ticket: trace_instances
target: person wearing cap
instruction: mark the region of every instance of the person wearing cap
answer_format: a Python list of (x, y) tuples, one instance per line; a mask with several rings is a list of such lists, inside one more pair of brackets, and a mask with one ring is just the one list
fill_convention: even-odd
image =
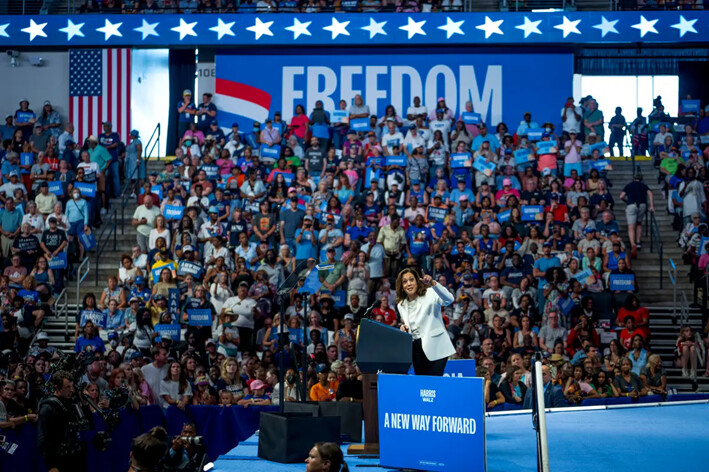
[(309, 258), (318, 258), (318, 238), (314, 228), (314, 220), (311, 215), (304, 216), (301, 228), (296, 229), (295, 234), (295, 241), (296, 249), (295, 253), (296, 257), (296, 264)]
[(15, 207), (15, 202), (13, 198), (7, 198), (5, 201), (5, 206), (4, 210), (0, 215), (0, 234), (1, 232), (0, 243), (1, 253), (2, 257), (9, 257), (11, 253), (11, 249), (15, 240), (19, 236), (21, 229), (23, 216), (21, 210)]
[(240, 344), (239, 345), (242, 352), (249, 352), (253, 347), (255, 322), (254, 318), (258, 311), (257, 301), (248, 296), (249, 286), (248, 282), (242, 281), (238, 286), (236, 295), (227, 299), (222, 306), (221, 316), (230, 311), (238, 317), (233, 324), (239, 331)]
[(561, 267), (561, 261), (556, 255), (552, 255), (552, 250), (553, 244), (547, 241), (542, 244), (542, 256), (535, 261), (533, 267), (533, 274), (540, 282), (540, 289), (544, 284), (543, 278), (545, 278), (547, 270), (556, 267)]
[(567, 133), (575, 132), (576, 136), (580, 133), (583, 116), (583, 110), (578, 106), (574, 106), (574, 97), (568, 97), (566, 102), (561, 111), (562, 130)]
[(33, 131), (33, 128), (36, 121), (36, 115), (29, 107), (29, 99), (22, 97), (19, 102), (19, 109), (17, 109), (14, 115), (14, 125), (23, 132), (23, 140), (28, 141)]
[(6, 114), (5, 117), (5, 123), (0, 126), (0, 138), (3, 141), (8, 140), (12, 140), (14, 133), (17, 128), (15, 127), (12, 114)]
[(652, 192), (648, 186), (643, 182), (643, 177), (641, 173), (637, 172), (634, 177), (633, 181), (626, 185), (620, 195), (620, 199), (626, 201), (626, 217), (628, 232), (629, 242), (631, 246), (631, 253), (632, 257), (637, 257), (637, 251), (642, 248), (641, 237), (642, 239), (642, 226), (646, 211), (654, 212), (654, 197)]
[(336, 373), (332, 372), (328, 366), (325, 363), (316, 365), (315, 370), (318, 380), (316, 384), (311, 387), (309, 395), (311, 401), (335, 401), (338, 387), (337, 377)]
[(207, 131), (205, 131), (205, 139), (212, 139), (216, 142), (217, 146), (222, 147), (226, 144), (226, 137), (224, 133), (220, 127), (217, 120), (212, 120)]
[(56, 140), (62, 132), (61, 125), (61, 118), (59, 114), (53, 107), (50, 101), (46, 100), (43, 104), (42, 112), (37, 121), (41, 125), (44, 132), (48, 133), (49, 136), (53, 136)]
[(24, 185), (19, 179), (20, 171), (12, 169), (7, 175), (7, 180), (4, 184), (0, 186), (0, 192), (5, 194), (5, 198), (0, 197), (3, 200), (12, 198), (14, 196), (16, 189), (22, 191), (24, 197), (26, 193), (26, 189)]
[(199, 104), (196, 114), (198, 122), (198, 128), (206, 135), (212, 122), (216, 119), (217, 112), (217, 108), (212, 101), (212, 93), (202, 93), (202, 103)]
[(486, 123), (482, 122), (478, 125), (480, 133), (473, 141), (471, 147), (472, 151), (478, 152), (482, 147), (483, 142), (489, 142), (489, 148), (492, 153), (497, 153), (498, 149), (500, 148), (500, 144), (497, 138), (494, 134), (489, 133)]
[(265, 127), (261, 131), (259, 137), (260, 143), (265, 144), (269, 147), (272, 147), (281, 143), (281, 135), (279, 129), (274, 127), (271, 119), (267, 119), (265, 123)]
[(33, 132), (28, 140), (31, 146), (33, 153), (37, 154), (46, 150), (49, 139), (51, 137), (49, 133), (44, 132), (42, 125), (36, 121), (33, 127)]
[(188, 89), (185, 89), (182, 95), (182, 99), (177, 103), (178, 119), (178, 137), (182, 137), (189, 128), (191, 123), (194, 123), (195, 117), (197, 110), (192, 98), (192, 91)]
[(264, 382), (258, 379), (252, 381), (249, 387), (249, 394), (244, 396), (237, 404), (246, 408), (250, 406), (266, 406), (271, 404), (270, 398), (266, 393), (266, 386)]
[(519, 136), (528, 135), (528, 130), (540, 128), (539, 124), (532, 120), (532, 115), (530, 111), (526, 111), (523, 116), (523, 120), (521, 120), (515, 133)]

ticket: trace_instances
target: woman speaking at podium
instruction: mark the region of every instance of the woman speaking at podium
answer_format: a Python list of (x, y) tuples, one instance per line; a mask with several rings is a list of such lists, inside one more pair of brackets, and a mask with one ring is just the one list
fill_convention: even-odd
[(451, 304), (454, 300), (454, 296), (443, 286), (434, 281), (431, 276), (425, 274), (422, 279), (414, 269), (404, 269), (398, 276), (396, 283), (397, 306), (403, 323), (400, 329), (413, 335), (413, 367), (416, 375), (442, 376), (448, 357), (455, 353), (455, 349), (449, 337), (442, 318), (441, 307)]

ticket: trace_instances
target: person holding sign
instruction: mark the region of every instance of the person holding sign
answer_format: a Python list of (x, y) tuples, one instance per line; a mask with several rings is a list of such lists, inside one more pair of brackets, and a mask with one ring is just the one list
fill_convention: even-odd
[(413, 346), (413, 367), (416, 375), (425, 375), (442, 376), (449, 356), (455, 354), (455, 349), (448, 335), (442, 318), (441, 307), (450, 305), (454, 300), (454, 296), (443, 286), (434, 281), (430, 275), (425, 275), (422, 279), (416, 270), (407, 268), (402, 271), (397, 278), (396, 284), (397, 306), (403, 322), (400, 329), (405, 332), (411, 333), (414, 339)]

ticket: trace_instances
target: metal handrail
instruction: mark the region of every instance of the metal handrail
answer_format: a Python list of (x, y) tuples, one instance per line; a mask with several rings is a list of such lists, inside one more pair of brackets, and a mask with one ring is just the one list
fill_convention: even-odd
[[(79, 309), (80, 291), (81, 283), (85, 280), (90, 270), (90, 265), (89, 258), (87, 255), (81, 263), (77, 270), (77, 277), (76, 288), (75, 303), (77, 314)], [(69, 340), (69, 327), (68, 308), (65, 312), (65, 339)]]
[[(65, 321), (68, 320), (68, 293), (65, 287), (55, 298), (53, 305), (53, 312), (57, 319), (61, 319), (61, 315), (64, 314)], [(68, 333), (65, 332), (65, 340), (68, 340)], [(63, 305), (60, 304), (63, 299)]]
[(650, 252), (654, 252), (654, 247), (657, 246), (657, 250), (659, 261), (659, 275), (660, 289), (663, 289), (663, 280), (664, 276), (663, 263), (663, 245), (658, 225), (654, 212), (649, 212), (649, 217), (650, 225), (649, 223), (650, 248)]
[[(117, 251), (117, 224), (116, 220), (117, 216), (117, 211), (114, 209), (111, 213), (107, 222), (103, 226), (97, 240), (96, 260), (95, 269), (95, 284), (98, 285), (99, 277), (99, 262), (107, 244), (113, 234), (113, 251)], [(105, 238), (103, 237), (107, 230), (108, 231)]]
[[(146, 144), (143, 151), (144, 157), (144, 163), (146, 167), (146, 173), (148, 163), (156, 146), (157, 146), (157, 155), (160, 155), (161, 122), (158, 122)], [(140, 167), (136, 167), (130, 176), (126, 176), (126, 180), (120, 194), (121, 198), (121, 219), (120, 223), (121, 231), (121, 235), (125, 234), (125, 209), (131, 194), (129, 190), (133, 178)], [(156, 141), (152, 141), (154, 137)]]
[(677, 286), (676, 281), (677, 271), (675, 263), (672, 258), (669, 258), (670, 267), (667, 271), (669, 279), (673, 289), (673, 319), (675, 319), (678, 306), (677, 301)]

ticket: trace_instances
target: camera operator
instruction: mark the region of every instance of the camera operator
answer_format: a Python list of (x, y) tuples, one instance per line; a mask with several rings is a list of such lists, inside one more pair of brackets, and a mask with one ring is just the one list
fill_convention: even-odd
[(163, 468), (164, 472), (201, 471), (201, 467), (205, 454), (205, 449), (201, 442), (201, 438), (196, 437), (196, 429), (194, 424), (186, 423), (183, 426), (180, 436), (174, 438), (163, 462)]
[(38, 448), (44, 460), (49, 472), (74, 472), (87, 470), (86, 449), (79, 439), (78, 432), (72, 425), (76, 420), (73, 410), (72, 398), (74, 394), (74, 385), (72, 376), (68, 372), (59, 370), (52, 375), (51, 382), (54, 394), (45, 400), (41, 402), (39, 409), (38, 436)]

